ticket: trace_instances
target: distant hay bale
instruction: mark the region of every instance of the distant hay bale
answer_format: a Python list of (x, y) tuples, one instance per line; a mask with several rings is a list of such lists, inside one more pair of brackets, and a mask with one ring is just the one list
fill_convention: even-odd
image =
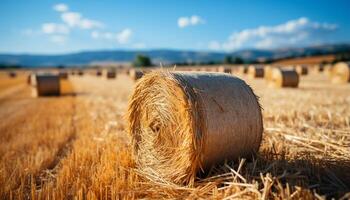
[(128, 111), (128, 130), (132, 137), (138, 166), (144, 173), (154, 177), (160, 177), (164, 180), (180, 184), (192, 184), (198, 172), (202, 170), (207, 171), (214, 165), (219, 164), (226, 160), (232, 160), (241, 157), (248, 157), (258, 150), (262, 137), (263, 126), (261, 110), (257, 98), (250, 87), (242, 80), (231, 75), (220, 73), (194, 72), (161, 72), (147, 73), (137, 84), (129, 102)]
[(28, 75), (27, 80), (28, 85), (32, 86), (36, 86), (36, 77), (35, 73), (32, 73)]
[(296, 65), (295, 68), (296, 72), (301, 76), (302, 75), (307, 75), (308, 73), (308, 67), (305, 65)]
[(339, 84), (345, 83), (349, 83), (350, 81), (350, 62), (338, 62), (332, 67), (331, 74), (331, 81), (334, 83), (341, 83)]
[(17, 77), (17, 73), (13, 71), (12, 71), (8, 73), (8, 75), (10, 78), (14, 78)]
[(78, 73), (79, 76), (83, 76), (84, 75), (84, 71), (83, 70), (79, 70)]
[(329, 78), (331, 78), (332, 72), (332, 68), (333, 68), (332, 64), (328, 64), (324, 66), (324, 74)]
[(68, 80), (68, 73), (65, 71), (60, 71), (59, 74), (60, 79), (66, 80), (67, 78)]
[(96, 72), (96, 76), (102, 76), (102, 71), (98, 70)]
[(272, 72), (274, 67), (270, 66), (272, 65), (266, 65), (268, 66), (264, 66), (264, 77), (267, 81), (270, 80)]
[(117, 75), (115, 70), (107, 70), (106, 73), (106, 78), (109, 79), (115, 79)]
[(242, 74), (247, 74), (248, 72), (248, 67), (246, 66), (240, 66), (238, 70), (239, 73)]
[(248, 72), (248, 77), (253, 78), (263, 78), (264, 76), (264, 68), (261, 66), (249, 66), (248, 70), (247, 74)]
[(56, 96), (60, 95), (60, 78), (58, 75), (44, 74), (37, 74), (36, 77), (36, 95), (39, 96)]
[(144, 74), (145, 73), (138, 69), (130, 69), (129, 73), (132, 80), (136, 81), (137, 80), (141, 78)]
[(230, 75), (231, 71), (231, 68), (222, 66), (218, 67), (218, 70), (216, 71), (223, 73), (229, 73)]
[(271, 76), (269, 80), (269, 85), (272, 87), (279, 87), (277, 88), (284, 87), (291, 87), (295, 88), (298, 87), (299, 81), (299, 76), (297, 72), (293, 69), (286, 69), (278, 68), (274, 68), (271, 73)]

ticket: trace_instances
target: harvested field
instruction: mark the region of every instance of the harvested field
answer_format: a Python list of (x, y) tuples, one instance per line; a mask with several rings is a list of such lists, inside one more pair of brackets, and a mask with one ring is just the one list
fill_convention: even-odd
[(69, 82), (62, 83), (66, 94), (59, 97), (32, 98), (30, 94), (31, 87), (26, 84), (26, 77), (18, 76), (11, 80), (0, 77), (0, 199), (121, 199), (146, 198), (151, 199), (170, 198), (182, 199), (186, 198), (269, 199), (320, 199), (328, 197), (345, 198), (350, 196), (350, 84), (334, 85), (323, 73), (301, 76), (298, 88), (270, 88), (264, 79), (248, 79), (246, 75), (238, 75), (248, 83), (259, 97), (263, 112), (264, 129), (262, 142), (259, 151), (254, 159), (231, 160), (197, 177), (193, 186), (179, 185), (168, 181), (149, 179), (136, 167), (131, 138), (127, 131), (127, 122), (125, 117), (129, 97), (136, 82), (124, 74), (118, 74), (117, 78), (109, 80), (85, 73), (84, 76), (69, 76)]

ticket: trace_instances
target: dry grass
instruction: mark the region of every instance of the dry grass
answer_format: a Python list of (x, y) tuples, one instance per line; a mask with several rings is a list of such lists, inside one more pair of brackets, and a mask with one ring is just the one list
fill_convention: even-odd
[(281, 60), (274, 63), (275, 64), (287, 65), (302, 64), (311, 64), (309, 65), (315, 64), (319, 64), (323, 62), (329, 62), (329, 63), (335, 60), (335, 55), (323, 55), (319, 56), (313, 56), (301, 58), (294, 58)]
[(250, 80), (243, 76), (259, 96), (262, 104), (265, 130), (261, 147), (256, 157), (251, 160), (230, 161), (206, 174), (202, 174), (193, 187), (184, 186), (167, 183), (149, 181), (135, 166), (130, 140), (125, 130), (126, 126), (123, 116), (126, 111), (128, 96), (132, 92), (133, 81), (123, 75), (114, 80), (106, 80), (99, 77), (86, 76), (71, 78), (77, 96), (66, 95), (62, 97), (38, 98), (30, 98), (29, 87), (21, 90), (0, 102), (0, 199), (7, 199), (74, 199), (169, 198), (197, 198), (282, 199), (286, 198), (297, 199), (315, 199), (327, 196), (341, 197), (350, 191), (350, 96), (350, 85), (331, 85), (323, 74), (303, 76), (298, 89), (274, 89), (266, 87), (264, 80)]

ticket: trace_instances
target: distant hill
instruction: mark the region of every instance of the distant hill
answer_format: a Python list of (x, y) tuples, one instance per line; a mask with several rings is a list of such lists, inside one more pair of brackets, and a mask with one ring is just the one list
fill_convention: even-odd
[(87, 51), (78, 53), (74, 53), (57, 55), (43, 55), (21, 54), (0, 54), (0, 64), (11, 65), (32, 66), (30, 67), (43, 66), (72, 65), (84, 65), (101, 62), (131, 62), (137, 54), (143, 54), (150, 57), (155, 65), (161, 63), (166, 64), (189, 62), (193, 63), (214, 61), (215, 62), (222, 62), (226, 55), (231, 55), (233, 57), (239, 57), (243, 59), (247, 62), (271, 60), (297, 57), (315, 55), (335, 54), (341, 52), (350, 52), (350, 44), (335, 44), (333, 45), (324, 45), (301, 48), (290, 48), (271, 50), (242, 50), (230, 53), (216, 52), (184, 51), (180, 50), (165, 50), (167, 49), (140, 51), (113, 50), (107, 51)]

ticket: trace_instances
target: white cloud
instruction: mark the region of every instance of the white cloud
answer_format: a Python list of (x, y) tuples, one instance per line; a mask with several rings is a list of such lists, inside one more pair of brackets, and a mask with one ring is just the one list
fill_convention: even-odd
[(61, 4), (57, 4), (53, 6), (53, 9), (59, 12), (66, 12), (70, 9), (69, 8), (66, 4), (60, 3)]
[(48, 34), (69, 34), (70, 30), (69, 29), (66, 25), (62, 24), (50, 23), (45, 23), (41, 25), (43, 26), (42, 27), (41, 29), (43, 33)]
[(180, 17), (178, 20), (178, 26), (181, 28), (185, 28), (187, 26), (193, 26), (201, 24), (204, 24), (205, 22), (200, 16), (194, 15), (193, 16), (187, 17)]
[(274, 48), (278, 47), (295, 45), (302, 42), (307, 42), (323, 36), (327, 33), (331, 32), (337, 29), (337, 25), (333, 24), (314, 22), (305, 17), (300, 18), (295, 20), (291, 20), (279, 25), (273, 26), (262, 26), (252, 29), (246, 29), (239, 32), (235, 32), (229, 36), (228, 40), (219, 45), (221, 47), (217, 49), (218, 45), (209, 44), (208, 46), (210, 49), (217, 50), (219, 49), (224, 50), (233, 50), (248, 46), (252, 47), (268, 49), (269, 48)]
[(214, 50), (220, 50), (221, 48), (221, 46), (219, 42), (217, 41), (212, 41), (210, 42), (209, 43), (209, 49)]
[(50, 37), (50, 41), (54, 43), (62, 45), (65, 44), (65, 43), (67, 39), (65, 36), (61, 35), (53, 35)]
[(101, 28), (103, 27), (103, 23), (102, 23), (98, 21), (85, 18), (79, 13), (77, 12), (64, 12), (63, 14), (62, 12), (61, 18), (68, 26), (73, 27), (77, 27), (82, 29), (86, 29)]
[(116, 40), (115, 41), (120, 44), (124, 44), (128, 43), (133, 33), (131, 29), (127, 28), (125, 29), (124, 29), (120, 32), (116, 33), (106, 32), (102, 32), (96, 31), (96, 30), (91, 32), (91, 37), (95, 39)]
[(132, 34), (132, 30), (127, 28), (127, 29), (122, 30), (121, 32), (116, 35), (117, 39), (117, 41), (121, 44), (127, 43), (129, 40)]

